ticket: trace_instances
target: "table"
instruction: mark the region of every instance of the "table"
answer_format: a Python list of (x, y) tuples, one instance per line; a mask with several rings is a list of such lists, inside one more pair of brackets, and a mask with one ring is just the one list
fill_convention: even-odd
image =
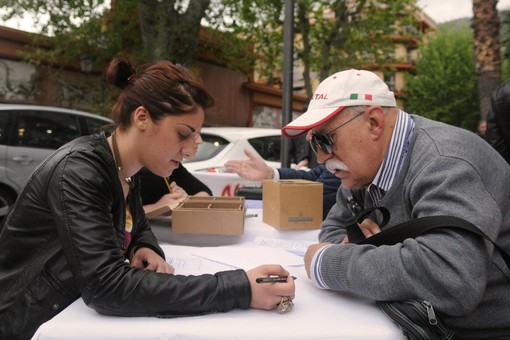
[[(295, 307), (290, 313), (280, 314), (276, 311), (242, 310), (233, 310), (226, 313), (211, 314), (202, 316), (167, 319), (161, 319), (150, 317), (112, 317), (99, 314), (85, 305), (82, 299), (76, 301), (58, 315), (40, 327), (33, 339), (46, 340), (77, 339), (120, 339), (124, 340), (133, 339), (277, 339), (405, 339), (401, 331), (372, 301), (353, 295), (317, 289), (307, 277), (303, 266), (287, 268), (296, 278), (296, 290)], [(254, 218), (247, 218), (245, 225), (245, 232), (243, 236), (215, 237), (204, 235), (172, 235), (168, 218), (153, 221), (158, 235), (165, 239), (161, 246), (167, 255), (186, 254), (196, 248), (190, 245), (195, 243), (201, 246), (212, 246), (250, 243), (257, 237), (315, 241), (319, 230), (289, 231), (279, 231), (263, 223), (261, 209), (248, 209), (249, 214), (259, 214)]]
[(178, 245), (200, 246), (216, 246), (249, 243), (253, 242), (256, 237), (272, 238), (293, 240), (318, 241), (318, 230), (295, 230), (281, 231), (262, 222), (262, 208), (248, 208), (246, 216), (257, 215), (253, 217), (247, 217), (245, 221), (245, 229), (243, 235), (235, 235), (231, 236), (219, 235), (179, 234), (173, 233), (171, 227), (171, 217), (162, 217), (151, 220), (151, 227), (159, 242)]

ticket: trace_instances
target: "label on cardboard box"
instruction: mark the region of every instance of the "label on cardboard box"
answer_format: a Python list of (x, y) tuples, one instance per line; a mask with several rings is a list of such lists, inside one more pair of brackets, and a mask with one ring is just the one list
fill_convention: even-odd
[(263, 199), (263, 222), (281, 230), (302, 229), (315, 229), (319, 228), (322, 221), (323, 197), (323, 184), (320, 182), (297, 179), (289, 179), (285, 180), (265, 180), (262, 185)]

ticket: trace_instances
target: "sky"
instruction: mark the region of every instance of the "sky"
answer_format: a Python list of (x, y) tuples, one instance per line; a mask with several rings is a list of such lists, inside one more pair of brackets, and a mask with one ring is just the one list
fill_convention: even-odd
[[(436, 23), (440, 23), (451, 20), (466, 17), (472, 17), (472, 0), (417, 0), (418, 6), (422, 8)], [(37, 31), (29, 17), (21, 20), (12, 20), (7, 22), (0, 20), (0, 25), (6, 26), (18, 29), (33, 32)], [(510, 0), (499, 0), (497, 7), (500, 10), (510, 9)]]
[[(437, 24), (452, 20), (465, 17), (471, 18), (473, 14), (472, 11), (472, 0), (418, 0), (417, 2), (418, 6), (424, 10)], [(510, 0), (499, 0), (497, 7), (498, 11), (510, 9)]]

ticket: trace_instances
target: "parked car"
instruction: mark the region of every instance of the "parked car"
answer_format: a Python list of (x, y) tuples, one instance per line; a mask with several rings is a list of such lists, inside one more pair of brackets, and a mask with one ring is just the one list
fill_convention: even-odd
[(271, 166), (280, 168), (281, 131), (277, 129), (242, 127), (206, 127), (201, 130), (201, 135), (203, 142), (199, 147), (195, 158), (191, 160), (184, 160), (183, 164), (190, 172), (208, 186), (212, 191), (214, 196), (234, 196), (237, 190), (242, 186), (260, 186), (262, 183), (247, 180), (240, 177), (236, 174), (228, 173), (224, 165), (228, 160), (239, 159), (246, 159), (247, 157), (244, 152), (245, 148), (253, 150), (260, 154), (263, 159)]
[(36, 167), (55, 150), (67, 142), (81, 136), (96, 133), (105, 125), (111, 124), (112, 120), (98, 115), (74, 110), (44, 106), (9, 104), (0, 104), (0, 220), (6, 215), (17, 196)]

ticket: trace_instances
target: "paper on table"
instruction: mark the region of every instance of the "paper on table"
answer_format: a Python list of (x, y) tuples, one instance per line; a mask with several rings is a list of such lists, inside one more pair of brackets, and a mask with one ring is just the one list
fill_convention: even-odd
[(201, 257), (191, 256), (189, 257), (175, 257), (168, 259), (168, 263), (172, 265), (175, 270), (175, 274), (180, 275), (198, 275), (206, 273), (213, 274), (217, 272), (222, 271), (235, 269), (237, 268), (226, 264), (220, 263), (203, 258)]
[(263, 246), (272, 247), (285, 250), (292, 253), (300, 256), (304, 256), (307, 250), (308, 246), (317, 242), (312, 241), (296, 240), (277, 239), (273, 238), (272, 239), (259, 237), (257, 237), (254, 241), (255, 244)]
[(283, 266), (300, 266), (304, 265), (302, 258), (283, 250), (275, 248), (256, 245), (249, 245), (245, 244), (241, 246), (232, 246), (212, 247), (200, 248), (193, 250), (193, 255), (199, 256), (209, 260), (243, 269), (251, 269), (263, 264), (279, 264)]

